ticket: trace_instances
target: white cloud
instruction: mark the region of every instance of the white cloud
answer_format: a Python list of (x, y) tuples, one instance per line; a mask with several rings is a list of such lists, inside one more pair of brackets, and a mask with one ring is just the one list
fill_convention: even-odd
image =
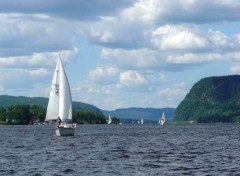
[(98, 21), (82, 22), (76, 23), (76, 28), (80, 34), (86, 36), (90, 42), (90, 43), (97, 44), (107, 47), (114, 48), (137, 48), (146, 46), (148, 43), (147, 39), (150, 32), (146, 30), (144, 26), (134, 23), (128, 23), (130, 22), (124, 20), (117, 16), (115, 17), (103, 17)]
[(61, 57), (64, 62), (73, 58), (77, 56), (79, 51), (78, 50), (77, 48), (73, 48), (73, 50), (64, 50), (60, 52), (51, 52), (34, 53), (31, 55), (22, 56), (4, 57), (0, 57), (0, 66), (3, 67), (12, 68), (10, 67), (17, 68), (28, 68), (44, 67), (55, 66), (57, 58), (59, 57), (59, 53), (61, 54)]
[(151, 24), (182, 23), (198, 23), (220, 22), (228, 20), (232, 21), (236, 20), (236, 21), (240, 19), (239, 15), (237, 15), (240, 5), (239, 1), (235, 0), (227, 2), (223, 0), (219, 1), (220, 0), (214, 0), (210, 1), (206, 0), (196, 1), (198, 0), (177, 0), (173, 1), (165, 0), (140, 0), (136, 1), (134, 5), (123, 10), (122, 14), (123, 18), (131, 22), (136, 22), (146, 24)]
[(235, 63), (235, 64), (230, 67), (230, 71), (235, 74), (240, 74), (240, 63), (238, 62)]
[(210, 29), (208, 32), (209, 34), (209, 38), (212, 43), (216, 46), (219, 47), (223, 46), (223, 47), (227, 45), (229, 41), (228, 40), (228, 36), (223, 33), (220, 31), (214, 31)]
[(164, 65), (163, 56), (157, 51), (151, 50), (146, 48), (129, 50), (119, 49), (115, 49), (103, 48), (101, 53), (101, 57), (108, 60), (108, 61), (115, 62), (116, 65), (121, 68), (126, 69), (148, 69), (148, 68), (152, 69), (157, 68)]
[(148, 84), (148, 82), (145, 77), (138, 72), (136, 71), (128, 70), (130, 71), (126, 71), (121, 73), (120, 72), (119, 81), (118, 87), (121, 88), (125, 88), (131, 90), (139, 90), (146, 89)]
[(167, 59), (168, 64), (169, 63), (176, 64), (198, 64), (206, 62), (217, 61), (221, 60), (238, 61), (240, 56), (240, 52), (221, 53), (217, 53), (212, 52), (214, 53), (195, 53), (197, 54), (192, 53), (188, 53), (181, 55), (169, 55)]
[(68, 35), (68, 28), (61, 26), (71, 26), (67, 21), (59, 21), (55, 19), (51, 18), (47, 16), (36, 14), (32, 15), (24, 14), (0, 14), (0, 22), (1, 26), (0, 33), (0, 56), (5, 57), (10, 57), (22, 55), (30, 55), (36, 52), (50, 52), (64, 50), (69, 50), (73, 48), (73, 36)]
[[(133, 6), (123, 10), (122, 15), (123, 18), (126, 19), (131, 22), (140, 22), (150, 24), (154, 22), (159, 16), (165, 12), (165, 10), (164, 6), (166, 3), (166, 1), (161, 1), (162, 5), (159, 4), (158, 1), (148, 0), (138, 0), (140, 1), (136, 1), (136, 2)], [(139, 15), (140, 14), (142, 15)]]
[(117, 82), (118, 80), (118, 72), (119, 72), (118, 68), (110, 66), (110, 67), (105, 66), (103, 67), (98, 67), (94, 70), (93, 70), (88, 73), (88, 77), (90, 81), (101, 84), (112, 84)]
[(184, 25), (178, 26), (173, 26), (168, 25), (160, 27), (154, 31), (153, 30), (152, 41), (154, 45), (155, 46), (161, 50), (177, 50), (175, 49), (182, 50), (198, 50), (206, 47), (207, 43), (205, 39), (198, 34), (193, 30), (192, 26), (182, 26)]
[(84, 20), (82, 21), (91, 20), (97, 20), (100, 16), (116, 15), (120, 9), (130, 6), (134, 0), (124, 0), (118, 1), (100, 0), (102, 1), (96, 0), (87, 1), (85, 0), (70, 0), (72, 1), (64, 0), (52, 0), (47, 2), (45, 1), (41, 1), (23, 0), (19, 1), (10, 0), (6, 1), (0, 1), (0, 12), (5, 13), (24, 13), (32, 15), (33, 14), (46, 14), (50, 16), (71, 20)]
[[(2, 90), (2, 94), (18, 95), (27, 96), (48, 96), (49, 92), (50, 83), (52, 79), (52, 71), (55, 67), (56, 63), (59, 53), (55, 52), (49, 53), (34, 53), (31, 55), (26, 56), (4, 57), (0, 57), (0, 72), (1, 76), (0, 79), (0, 83)], [(78, 54), (78, 50), (76, 49), (70, 51), (62, 51), (61, 53), (63, 62), (66, 62), (70, 59)]]
[(182, 82), (184, 81), (176, 83), (172, 86), (177, 87), (185, 87), (186, 86), (186, 82)]
[(46, 83), (45, 78), (46, 80), (46, 76), (48, 76), (48, 71), (45, 69), (42, 68), (38, 69), (29, 70), (23, 69), (15, 69), (5, 70), (7, 69), (0, 70), (1, 77), (0, 78), (0, 84), (4, 86), (3, 87), (7, 89), (9, 88), (11, 89), (17, 87), (18, 89), (27, 88), (34, 88), (34, 85), (41, 83)]

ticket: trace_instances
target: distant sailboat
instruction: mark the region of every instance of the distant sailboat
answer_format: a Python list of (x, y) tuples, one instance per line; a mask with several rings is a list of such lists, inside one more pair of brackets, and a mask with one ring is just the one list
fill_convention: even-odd
[(161, 118), (159, 121), (159, 122), (162, 126), (165, 122), (165, 116), (164, 111)]
[(58, 120), (59, 123), (55, 131), (57, 136), (65, 136), (74, 135), (76, 124), (72, 124), (72, 100), (70, 88), (66, 74), (60, 57), (59, 56), (55, 70), (52, 82), (49, 99), (45, 121), (51, 121)]
[(112, 119), (110, 115), (109, 114), (108, 124), (111, 124), (112, 123)]
[(142, 117), (140, 123), (143, 124), (144, 124), (144, 121)]

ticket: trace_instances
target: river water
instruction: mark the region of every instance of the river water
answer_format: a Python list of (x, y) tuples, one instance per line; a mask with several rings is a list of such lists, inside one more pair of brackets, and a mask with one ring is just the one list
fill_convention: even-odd
[(217, 175), (240, 175), (240, 125), (236, 124), (210, 124), (188, 125), (167, 125), (163, 126), (155, 125), (126, 125), (78, 125), (74, 136), (66, 137), (60, 137), (54, 136), (54, 127), (49, 125), (7, 126), (0, 126), (0, 175), (35, 176), (57, 176), (70, 175), (74, 176), (85, 175), (109, 176), (116, 175), (132, 176), (157, 175)]

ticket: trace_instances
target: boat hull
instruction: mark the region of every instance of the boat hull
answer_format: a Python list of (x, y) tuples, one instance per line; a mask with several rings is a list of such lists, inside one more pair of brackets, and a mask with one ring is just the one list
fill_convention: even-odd
[(55, 132), (57, 136), (74, 136), (75, 130), (75, 128), (71, 127), (58, 127), (60, 128), (56, 128)]

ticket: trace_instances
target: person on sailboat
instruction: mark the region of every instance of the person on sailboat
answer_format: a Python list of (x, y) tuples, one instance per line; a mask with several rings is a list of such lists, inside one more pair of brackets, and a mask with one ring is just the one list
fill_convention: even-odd
[(59, 127), (60, 126), (62, 122), (60, 118), (61, 117), (58, 117), (57, 122), (58, 129)]

